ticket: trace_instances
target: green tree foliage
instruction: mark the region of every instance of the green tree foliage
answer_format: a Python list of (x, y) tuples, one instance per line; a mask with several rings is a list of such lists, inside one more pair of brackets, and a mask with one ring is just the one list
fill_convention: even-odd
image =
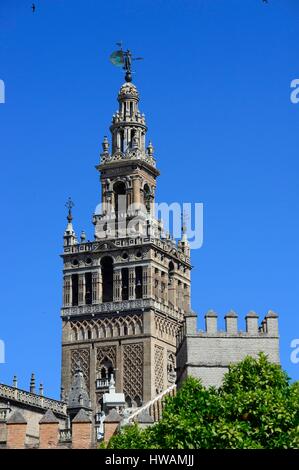
[(237, 449), (270, 448), (299, 448), (299, 382), (290, 385), (289, 379), (281, 367), (270, 363), (264, 354), (260, 354), (257, 360), (247, 356), (241, 363), (230, 367), (229, 372), (225, 375), (222, 387), (218, 389), (203, 387), (199, 380), (191, 377), (187, 378), (175, 397), (167, 397), (162, 421), (144, 430), (135, 425), (125, 427), (119, 434), (111, 438), (107, 448), (120, 449), (188, 449), (201, 448), (212, 449), (233, 448)]

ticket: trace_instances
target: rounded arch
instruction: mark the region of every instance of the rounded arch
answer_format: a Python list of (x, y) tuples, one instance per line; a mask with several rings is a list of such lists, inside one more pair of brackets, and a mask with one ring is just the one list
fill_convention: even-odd
[(128, 396), (126, 396), (125, 401), (128, 408), (131, 408), (132, 406), (132, 401), (130, 397)]
[(124, 212), (125, 212), (127, 207), (126, 196), (127, 191), (126, 184), (123, 180), (118, 180), (113, 184), (114, 200), (114, 207), (115, 213)]
[(142, 401), (140, 397), (137, 394), (134, 398), (133, 403), (132, 402), (133, 407), (140, 407), (142, 405)]
[(103, 302), (106, 302), (113, 301), (113, 258), (109, 256), (104, 256), (101, 260), (102, 282), (102, 298)]
[(149, 214), (151, 210), (152, 193), (151, 189), (148, 183), (146, 181), (143, 187), (144, 204), (146, 209)]

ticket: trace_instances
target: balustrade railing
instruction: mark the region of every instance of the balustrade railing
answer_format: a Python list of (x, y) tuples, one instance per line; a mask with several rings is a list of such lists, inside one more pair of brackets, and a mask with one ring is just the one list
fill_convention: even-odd
[(139, 415), (145, 411), (148, 411), (150, 416), (154, 419), (155, 422), (160, 420), (162, 416), (163, 408), (164, 408), (163, 399), (167, 396), (174, 396), (176, 393), (176, 386), (177, 385), (173, 384), (154, 398), (141, 407), (139, 408), (126, 418), (125, 423), (126, 424), (132, 423), (136, 421)]
[(17, 388), (2, 384), (0, 384), (0, 397), (6, 399), (10, 401), (18, 401), (25, 404), (40, 408), (44, 410), (50, 409), (54, 412), (58, 413), (61, 415), (66, 415), (66, 404), (62, 402), (39, 395), (22, 390)]
[(72, 436), (71, 429), (62, 429), (59, 431), (60, 435), (60, 442), (71, 442), (72, 440)]
[(109, 379), (96, 379), (96, 387), (97, 391), (98, 389), (109, 388)]
[(132, 310), (148, 308), (152, 308), (168, 315), (171, 317), (181, 320), (183, 319), (183, 312), (174, 309), (156, 300), (150, 299), (136, 299), (132, 300), (109, 302), (105, 302), (100, 304), (65, 307), (61, 309), (61, 317), (69, 316), (87, 314), (99, 313), (116, 312), (124, 311), (130, 309)]

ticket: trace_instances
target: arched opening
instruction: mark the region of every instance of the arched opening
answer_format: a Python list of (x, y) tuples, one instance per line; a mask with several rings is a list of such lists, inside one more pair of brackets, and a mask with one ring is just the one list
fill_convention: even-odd
[(72, 306), (77, 306), (78, 304), (78, 274), (73, 274), (72, 277)]
[(106, 357), (105, 356), (103, 363), (101, 364), (100, 373), (101, 379), (106, 379), (110, 380), (111, 376), (113, 373), (113, 366), (111, 360)]
[(114, 207), (116, 215), (120, 212), (126, 212), (126, 187), (124, 183), (125, 182), (120, 181), (116, 183), (115, 184), (113, 188), (114, 194), (115, 207)]
[(88, 304), (92, 304), (92, 274), (91, 272), (87, 272), (86, 274), (85, 272), (85, 287), (86, 291), (85, 296), (85, 302), (88, 306)]
[(131, 142), (130, 142), (131, 144), (131, 148), (134, 148), (134, 144), (136, 135), (136, 131), (137, 130), (133, 129), (131, 131)]
[(146, 185), (145, 183), (143, 191), (144, 193), (144, 204), (146, 209), (148, 213), (150, 213), (151, 201), (151, 192), (149, 187), (147, 183)]
[(174, 274), (175, 266), (174, 268), (174, 264), (171, 260), (169, 263), (168, 274), (169, 285), (170, 283), (171, 285), (172, 281)]
[(136, 267), (135, 272), (135, 278), (136, 282), (135, 289), (135, 295), (136, 299), (141, 299), (142, 297), (143, 284), (142, 286), (143, 278), (143, 268), (139, 266), (140, 267)]
[(129, 296), (129, 279), (128, 268), (122, 268), (122, 300), (128, 300)]
[(106, 302), (113, 301), (113, 261), (111, 257), (107, 256), (103, 258), (102, 258), (101, 262), (102, 280), (102, 296), (103, 302)]
[(123, 152), (124, 154), (125, 150), (125, 141), (124, 130), (121, 130), (120, 133), (120, 148), (121, 152)]
[(142, 402), (139, 396), (135, 396), (135, 397), (133, 401), (133, 406), (136, 407), (140, 407), (142, 404)]
[(131, 408), (132, 406), (132, 401), (130, 397), (128, 395), (125, 399), (125, 401), (127, 405), (128, 408)]

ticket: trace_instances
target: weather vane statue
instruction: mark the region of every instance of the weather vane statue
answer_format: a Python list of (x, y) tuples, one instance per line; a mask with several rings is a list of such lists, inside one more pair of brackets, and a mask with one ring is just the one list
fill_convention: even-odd
[(118, 50), (113, 52), (110, 56), (110, 60), (112, 64), (118, 67), (122, 67), (126, 72), (125, 76), (125, 80), (128, 82), (132, 82), (132, 61), (137, 60), (141, 60), (144, 58), (140, 57), (132, 57), (132, 54), (130, 50), (123, 51), (122, 47), (122, 43), (120, 42), (121, 43), (116, 43), (119, 48)]

